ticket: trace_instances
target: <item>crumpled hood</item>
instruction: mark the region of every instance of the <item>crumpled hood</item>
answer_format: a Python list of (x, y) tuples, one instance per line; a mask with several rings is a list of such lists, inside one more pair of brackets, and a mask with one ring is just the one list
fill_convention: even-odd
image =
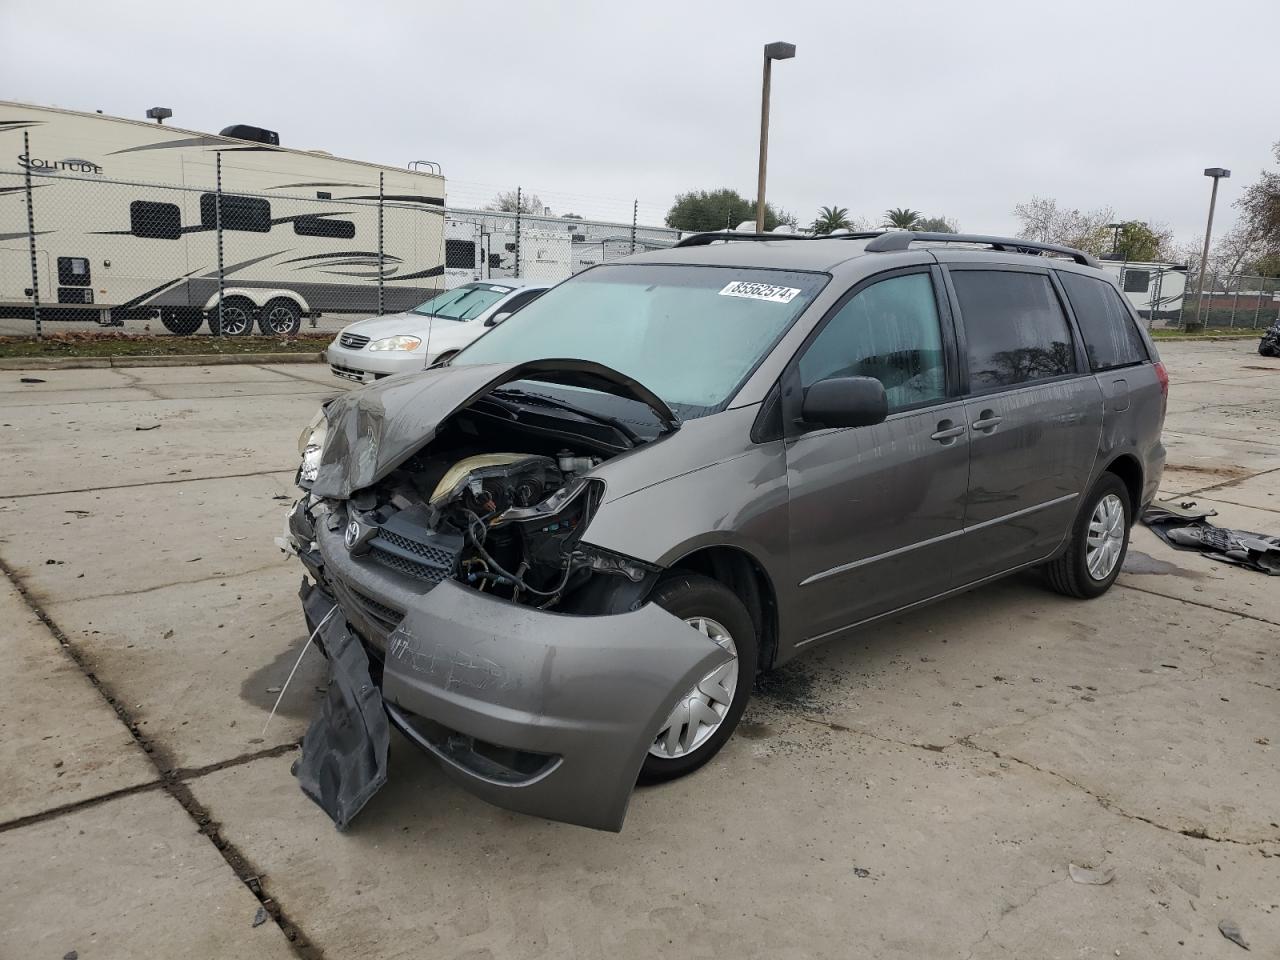
[(381, 480), (434, 439), (437, 429), (448, 417), (501, 385), (526, 378), (564, 385), (584, 387), (643, 402), (653, 410), (668, 431), (679, 428), (679, 420), (664, 401), (639, 382), (605, 365), (577, 359), (545, 359), (516, 363), (445, 366), (410, 376), (390, 377), (339, 396), (324, 406), (329, 431), (311, 493), (322, 498), (347, 499), (351, 494)]

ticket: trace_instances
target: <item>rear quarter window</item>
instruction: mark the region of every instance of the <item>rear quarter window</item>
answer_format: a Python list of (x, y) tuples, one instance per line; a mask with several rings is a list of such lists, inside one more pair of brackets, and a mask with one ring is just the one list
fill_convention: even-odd
[(1094, 278), (1073, 273), (1059, 272), (1058, 276), (1062, 282), (1083, 336), (1091, 370), (1101, 371), (1148, 360), (1146, 349), (1132, 316), (1122, 301), (1119, 293), (1109, 284)]

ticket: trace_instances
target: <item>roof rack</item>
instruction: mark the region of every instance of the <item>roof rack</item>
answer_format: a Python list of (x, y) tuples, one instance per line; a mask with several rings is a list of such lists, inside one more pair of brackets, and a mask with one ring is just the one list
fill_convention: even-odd
[(870, 252), (886, 252), (907, 250), (913, 242), (952, 243), (969, 243), (989, 245), (995, 250), (1036, 255), (1051, 253), (1068, 257), (1082, 265), (1100, 268), (1101, 264), (1086, 252), (1074, 248), (1029, 240), (982, 235), (903, 231), (889, 231), (877, 235), (866, 244), (865, 251)]
[(717, 241), (753, 241), (798, 240), (857, 239), (868, 239), (882, 235), (879, 231), (819, 235), (815, 236), (796, 234), (750, 233), (728, 230), (697, 233), (686, 237), (676, 243), (674, 247), (689, 247), (707, 245)]

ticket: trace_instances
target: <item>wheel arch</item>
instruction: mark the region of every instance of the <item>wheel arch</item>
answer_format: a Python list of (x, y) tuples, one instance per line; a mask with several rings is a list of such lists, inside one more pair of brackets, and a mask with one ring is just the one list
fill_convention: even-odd
[(1137, 521), (1137, 514), (1141, 508), (1144, 478), (1142, 465), (1135, 455), (1124, 453), (1115, 457), (1110, 461), (1102, 472), (1116, 475), (1125, 485), (1130, 497), (1131, 515), (1131, 523)]
[[(307, 316), (311, 311), (308, 303), (302, 295), (293, 290), (285, 288), (272, 288), (268, 289), (233, 287), (226, 287), (221, 295), (228, 300), (233, 296), (243, 297), (249, 300), (259, 309), (263, 308), (269, 302), (276, 299), (289, 299), (297, 305), (302, 315)], [(216, 292), (209, 297), (204, 306), (204, 310), (208, 311), (216, 309), (219, 297)]]
[(668, 572), (680, 570), (701, 574), (724, 584), (743, 600), (756, 628), (759, 641), (758, 671), (768, 670), (773, 664), (777, 655), (779, 635), (777, 595), (773, 584), (763, 564), (741, 547), (726, 544), (715, 544), (696, 548), (682, 555), (668, 566)]

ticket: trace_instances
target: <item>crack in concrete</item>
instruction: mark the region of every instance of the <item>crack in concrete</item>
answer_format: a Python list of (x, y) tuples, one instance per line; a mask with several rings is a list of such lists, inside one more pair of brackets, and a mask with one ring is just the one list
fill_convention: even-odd
[[(81, 651), (43, 608), (27, 588), (25, 583), (1, 556), (0, 573), (11, 582), (33, 614), (44, 624), (64, 652), (103, 698), (156, 768), (159, 778), (151, 789), (162, 789), (172, 797), (195, 823), (199, 832), (207, 838), (237, 877), (252, 893), (280, 929), (291, 949), (302, 960), (323, 960), (322, 951), (286, 916), (277, 899), (266, 892), (259, 872), (234, 844), (222, 837), (218, 826), (205, 806), (198, 801), (186, 783), (194, 777), (233, 765), (235, 761), (226, 761), (193, 771), (184, 779), (176, 775), (175, 768), (161, 760), (165, 753), (159, 746), (145, 737), (124, 704), (88, 666)], [(269, 749), (293, 749), (293, 743)]]
[(281, 558), (258, 567), (231, 571), (218, 571), (205, 576), (190, 580), (177, 580), (132, 590), (70, 597), (60, 600), (51, 600), (45, 601), (53, 604), (73, 603), (108, 598), (127, 597), (149, 593), (177, 586), (195, 585), (215, 580), (229, 580), (278, 568), (285, 559)]
[(289, 474), (296, 473), (297, 467), (274, 468), (248, 472), (220, 475), (193, 475), (188, 477), (170, 478), (87, 488), (43, 491), (5, 495), (0, 500), (13, 500), (40, 497), (93, 493), (123, 489), (130, 489), (149, 486), (265, 476), (284, 473)]

